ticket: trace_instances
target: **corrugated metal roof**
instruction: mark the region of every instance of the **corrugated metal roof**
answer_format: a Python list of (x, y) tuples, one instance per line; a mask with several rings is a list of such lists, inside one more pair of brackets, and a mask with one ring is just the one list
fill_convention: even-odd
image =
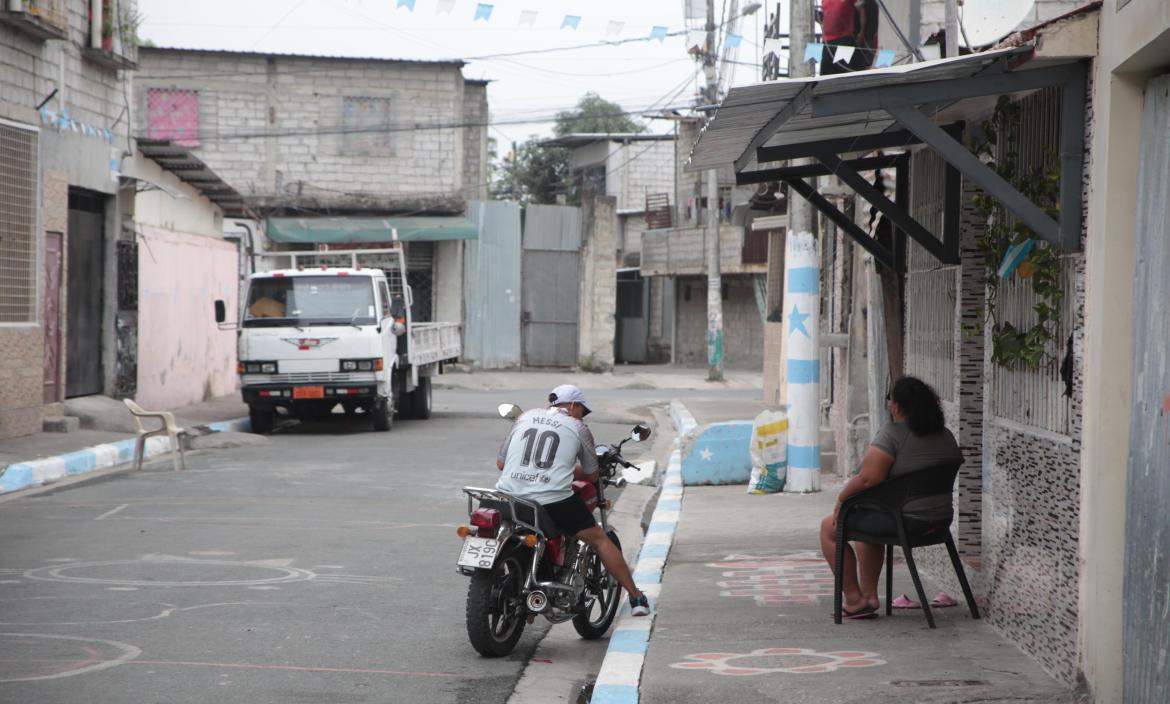
[(246, 215), (242, 196), (232, 187), (225, 182), (187, 148), (165, 140), (139, 138), (136, 143), (139, 152), (196, 189), (222, 209), (225, 216), (232, 217), (242, 217)]
[(448, 59), (432, 60), (395, 58), (364, 56), (352, 56), (247, 51), (239, 50), (193, 48), (179, 47), (143, 47), (138, 48), (139, 55), (154, 53), (188, 53), (247, 56), (252, 57), (269, 57), (299, 59), (319, 59), (345, 61), (369, 61), (395, 63), (448, 65), (463, 66), (467, 63), (460, 59)]
[[(811, 98), (896, 85), (902, 86), (933, 81), (961, 80), (975, 76), (994, 64), (1010, 59), (1025, 60), (1032, 52), (1031, 46), (1006, 49), (855, 73), (766, 82), (731, 89), (712, 120), (704, 128), (694, 147), (686, 169), (690, 171), (723, 167), (735, 162), (771, 120), (787, 108), (792, 115), (763, 146), (778, 146), (882, 133), (895, 124), (891, 117), (882, 110), (829, 117), (812, 117)], [(959, 119), (970, 109), (951, 106), (940, 111), (936, 116), (943, 121)], [(1026, 65), (1029, 69), (1052, 64), (1033, 60)]]

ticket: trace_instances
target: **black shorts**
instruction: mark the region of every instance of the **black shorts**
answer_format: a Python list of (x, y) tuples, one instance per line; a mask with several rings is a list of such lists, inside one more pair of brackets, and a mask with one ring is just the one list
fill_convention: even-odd
[(568, 498), (548, 504), (543, 504), (543, 507), (561, 532), (570, 535), (574, 535), (579, 532), (597, 525), (596, 520), (583, 501), (576, 493)]

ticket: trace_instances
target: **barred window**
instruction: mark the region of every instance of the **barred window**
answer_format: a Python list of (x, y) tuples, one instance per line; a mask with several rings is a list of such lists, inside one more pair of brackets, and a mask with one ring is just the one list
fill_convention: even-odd
[(37, 321), (36, 267), (37, 263), (37, 132), (0, 121), (0, 323), (28, 323)]
[(193, 90), (178, 90), (150, 88), (147, 92), (147, 136), (152, 139), (165, 139), (186, 147), (199, 147), (199, 109), (198, 92)]
[(390, 130), (390, 99), (371, 97), (342, 97), (342, 117), (341, 154), (346, 155), (389, 155), (392, 147), (392, 136)]

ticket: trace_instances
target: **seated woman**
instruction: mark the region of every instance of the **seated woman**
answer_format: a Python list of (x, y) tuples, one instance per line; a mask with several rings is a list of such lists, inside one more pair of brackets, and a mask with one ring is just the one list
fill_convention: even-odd
[[(880, 429), (862, 461), (859, 473), (846, 483), (839, 495), (833, 513), (822, 520), (820, 536), (822, 550), (831, 570), (835, 567), (837, 516), (845, 499), (887, 479), (947, 462), (962, 461), (962, 456), (953, 435), (945, 426), (944, 416), (937, 394), (929, 385), (914, 377), (903, 377), (894, 384), (886, 399), (892, 420)], [(883, 562), (884, 545), (859, 542), (845, 545), (843, 584), (843, 615), (847, 618), (867, 618), (875, 616), (879, 605), (877, 589)], [(906, 528), (909, 533), (924, 532), (940, 525), (948, 525), (952, 517), (951, 498), (945, 495), (918, 499), (907, 504), (902, 513)], [(888, 514), (858, 508), (849, 513), (849, 526), (868, 533), (897, 535), (896, 525)]]

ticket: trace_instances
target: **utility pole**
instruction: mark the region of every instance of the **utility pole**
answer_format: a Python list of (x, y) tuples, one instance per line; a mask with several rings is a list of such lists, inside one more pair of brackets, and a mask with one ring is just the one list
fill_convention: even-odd
[(948, 58), (958, 56), (958, 44), (959, 32), (958, 19), (957, 0), (945, 0), (945, 56)]
[[(722, 287), (720, 267), (718, 186), (718, 171), (710, 168), (707, 172), (707, 226), (706, 230), (708, 290), (707, 303), (707, 318), (708, 381), (722, 381), (724, 376), (724, 339), (722, 301)], [(716, 68), (716, 28), (714, 0), (706, 0), (707, 24), (706, 50), (704, 54), (704, 68), (707, 85), (707, 103), (712, 106), (718, 102), (718, 80)], [(738, 11), (737, 1), (732, 0), (731, 9), (733, 17)]]
[[(802, 493), (820, 491), (820, 353), (819, 349), (820, 307), (820, 261), (812, 206), (791, 189), (788, 204), (789, 227), (786, 234), (783, 306), (783, 330), (784, 340), (780, 371), (785, 383), (789, 423), (787, 455), (788, 469), (785, 492)], [(805, 60), (805, 52), (814, 30), (813, 0), (792, 0), (790, 7), (790, 43), (789, 76), (795, 79), (814, 75), (812, 63)]]

